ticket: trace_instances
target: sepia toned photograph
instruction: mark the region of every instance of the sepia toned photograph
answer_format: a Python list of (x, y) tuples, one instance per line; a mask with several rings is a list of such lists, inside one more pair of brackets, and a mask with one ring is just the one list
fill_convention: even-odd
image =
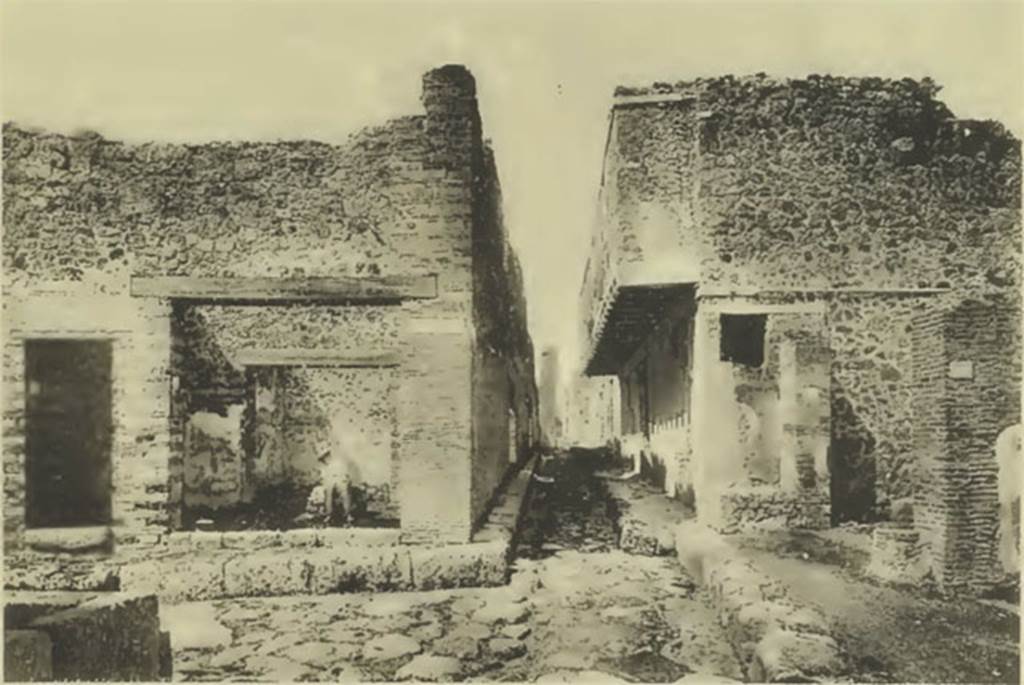
[(0, 9), (0, 113), (2, 120), (3, 681), (97, 682), (1020, 683), (1021, 307), (1021, 134), (1024, 129), (1024, 1), (644, 1), (8, 0)]

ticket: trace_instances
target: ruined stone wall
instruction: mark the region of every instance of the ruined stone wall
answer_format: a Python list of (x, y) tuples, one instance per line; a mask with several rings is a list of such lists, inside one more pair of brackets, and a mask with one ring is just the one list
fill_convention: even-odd
[(614, 185), (614, 193), (609, 194), (608, 209), (612, 231), (616, 234), (617, 249), (612, 255), (620, 282), (681, 282), (677, 275), (698, 266), (693, 260), (695, 243), (699, 240), (694, 204), (697, 174), (696, 115), (694, 100), (688, 100), (641, 106), (619, 105), (614, 111), (616, 134), (610, 144), (609, 154), (616, 159), (609, 167), (614, 175), (605, 179), (605, 183)]
[(997, 441), (1002, 431), (1019, 423), (1021, 366), (1020, 312), (1013, 300), (966, 300), (921, 315), (915, 322), (914, 345), (915, 410), (914, 447), (920, 481), (914, 507), (914, 526), (919, 530), (933, 576), (942, 589), (984, 591), (1003, 575), (1003, 563), (999, 556), (999, 515)]
[[(474, 150), (482, 150), (471, 77), (464, 69), (445, 67), (424, 77), (424, 116), (406, 117), (357, 133), (345, 145), (299, 142), (181, 145), (120, 143), (96, 135), (68, 136), (33, 131), (10, 124), (4, 125), (4, 244), (5, 328), (17, 334), (6, 339), (5, 376), (16, 390), (6, 394), (7, 448), (8, 530), (21, 530), (16, 506), (23, 449), (17, 431), (22, 420), (20, 335), (112, 336), (115, 340), (115, 376), (121, 367), (141, 376), (129, 390), (115, 377), (115, 413), (123, 406), (139, 415), (115, 425), (114, 469), (115, 531), (126, 539), (147, 540), (180, 521), (185, 467), (181, 456), (188, 433), (179, 392), (172, 392), (168, 370), (179, 361), (184, 346), (172, 340), (172, 306), (168, 300), (129, 298), (130, 276), (265, 277), (437, 275), (438, 298), (400, 304), (401, 320), (395, 327), (375, 317), (375, 308), (351, 307), (343, 317), (335, 308), (310, 306), (281, 316), (276, 307), (208, 308), (216, 334), (234, 338), (227, 347), (373, 346), (382, 335), (399, 339), (396, 404), (398, 480), (418, 483), (399, 506), (413, 538), (467, 541), (471, 526), (472, 415), (469, 409), (475, 332), (473, 317)], [(232, 390), (239, 386), (238, 370), (207, 368), (213, 388)], [(77, 310), (75, 318), (52, 322), (46, 313)], [(421, 497), (418, 493), (433, 486), (444, 498)], [(245, 318), (249, 323), (229, 334), (233, 320)], [(138, 401), (122, 403), (125, 393), (139, 393)]]
[[(783, 82), (760, 77), (724, 78), (617, 91), (606, 153), (602, 205), (608, 215), (598, 226), (583, 296), (585, 316), (594, 335), (619, 283), (699, 282), (703, 295), (750, 293), (765, 302), (825, 301), (832, 348), (832, 451), (835, 515), (838, 521), (886, 518), (892, 501), (911, 495), (909, 340), (911, 318), (938, 293), (951, 289), (963, 293), (1015, 293), (1020, 284), (1020, 143), (998, 123), (957, 121), (935, 96), (937, 88), (929, 82), (814, 77)], [(597, 285), (598, 264), (620, 270)], [(624, 403), (624, 426), (628, 425), (628, 403)]]
[[(956, 122), (942, 103), (934, 99), (935, 85), (904, 80), (813, 78), (781, 82), (759, 78), (702, 80), (681, 88), (697, 96), (701, 110), (708, 113), (700, 125), (698, 208), (708, 251), (701, 255), (704, 282), (743, 287), (817, 289), (827, 287), (908, 288), (952, 286), (974, 291), (998, 290), (1019, 284), (1019, 239), (1020, 145), (1002, 126), (991, 122)], [(690, 140), (676, 143), (688, 148)]]
[(443, 290), (469, 292), (469, 244), (454, 249), (460, 237), (468, 239), (468, 225), (460, 236), (450, 223), (455, 217), (438, 207), (468, 205), (468, 187), (447, 175), (440, 161), (426, 164), (433, 140), (423, 116), (400, 119), (356, 134), (343, 146), (315, 142), (176, 144), (126, 144), (91, 135), (74, 137), (30, 131), (7, 123), (4, 129), (5, 246), (4, 267), (10, 285), (48, 281), (88, 281), (104, 273), (114, 277), (104, 290), (125, 289), (125, 274), (213, 276), (319, 276), (439, 273)]
[(841, 294), (827, 298), (832, 360), (832, 431), (831, 458), (833, 473), (833, 511), (836, 521), (887, 518), (893, 501), (912, 496), (915, 484), (911, 435), (913, 428), (912, 338), (913, 320), (918, 313), (937, 306), (939, 295), (909, 294)]

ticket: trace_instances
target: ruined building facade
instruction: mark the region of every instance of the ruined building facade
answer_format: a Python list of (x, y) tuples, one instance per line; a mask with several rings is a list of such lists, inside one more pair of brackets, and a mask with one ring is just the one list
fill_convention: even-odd
[(525, 459), (539, 437), (532, 345), (527, 331), (521, 272), (504, 230), (495, 160), (482, 135), (473, 77), (462, 67), (448, 66), (424, 75), (421, 113), (358, 132), (344, 146), (312, 142), (176, 144), (125, 144), (91, 134), (71, 137), (4, 125), (4, 545), (9, 558), (41, 548), (87, 546), (102, 538), (118, 553), (148, 549), (172, 535), (205, 526), (218, 530), (297, 528), (308, 522), (310, 495), (324, 484), (323, 456), (342, 453), (354, 491), (355, 526), (399, 529), (402, 542), (469, 542), (507, 474)]
[(600, 194), (600, 213), (584, 278), (582, 302), (586, 374), (617, 376), (621, 390), (622, 448), (663, 483), (667, 493), (694, 501), (698, 516), (726, 531), (757, 521), (816, 528), (848, 520), (880, 521), (902, 517), (904, 531), (941, 585), (982, 587), (1007, 567), (994, 559), (1000, 511), (1015, 506), (997, 462), (996, 442), (1019, 445), (1020, 338), (1020, 143), (997, 123), (957, 120), (936, 97), (932, 82), (819, 77), (783, 82), (760, 76), (740, 79), (730, 77), (617, 91), (611, 111)]

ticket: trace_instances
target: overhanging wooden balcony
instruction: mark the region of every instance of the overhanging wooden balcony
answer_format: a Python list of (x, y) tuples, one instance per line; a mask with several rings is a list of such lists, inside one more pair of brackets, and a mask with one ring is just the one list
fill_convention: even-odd
[(616, 374), (664, 317), (671, 305), (682, 299), (692, 298), (695, 285), (688, 283), (620, 286), (614, 290), (605, 316), (594, 333), (590, 355), (585, 366), (585, 373), (590, 376)]

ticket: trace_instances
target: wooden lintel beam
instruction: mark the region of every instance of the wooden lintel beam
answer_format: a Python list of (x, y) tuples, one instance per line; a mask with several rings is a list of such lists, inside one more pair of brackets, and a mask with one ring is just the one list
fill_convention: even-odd
[(268, 349), (246, 348), (239, 350), (232, 355), (232, 360), (240, 366), (321, 366), (344, 367), (394, 367), (400, 364), (400, 356), (398, 352), (391, 351), (380, 353), (361, 355), (322, 349), (298, 349), (284, 348)]
[(131, 277), (131, 295), (135, 297), (159, 297), (201, 300), (254, 301), (334, 301), (367, 302), (412, 299), (427, 299), (437, 297), (438, 291), (436, 275), (418, 276), (280, 278), (211, 278), (175, 276), (148, 277), (136, 276)]

